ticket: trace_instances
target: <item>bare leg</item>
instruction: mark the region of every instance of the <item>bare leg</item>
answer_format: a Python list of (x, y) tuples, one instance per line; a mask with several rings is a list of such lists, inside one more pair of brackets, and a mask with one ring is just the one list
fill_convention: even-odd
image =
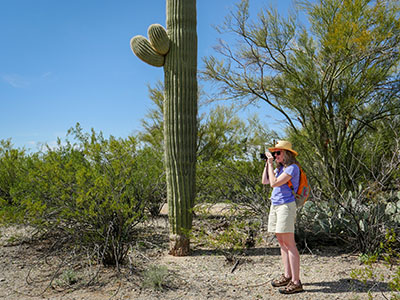
[[(276, 235), (278, 239), (279, 243), (281, 247), (281, 255), (282, 259), (285, 269), (285, 277), (292, 277), (292, 281), (296, 284), (298, 284), (300, 280), (300, 258), (299, 253), (297, 249), (294, 237), (294, 233), (277, 233)], [(290, 274), (292, 276), (286, 276)]]
[(288, 250), (285, 244), (281, 233), (276, 233), (276, 236), (280, 245), (281, 256), (282, 262), (284, 266), (284, 276), (287, 278), (292, 278), (292, 271), (290, 265), (289, 255)]

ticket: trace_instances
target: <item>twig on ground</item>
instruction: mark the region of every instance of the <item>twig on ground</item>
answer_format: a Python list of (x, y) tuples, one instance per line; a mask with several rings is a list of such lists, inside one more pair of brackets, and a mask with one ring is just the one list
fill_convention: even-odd
[(231, 273), (233, 273), (236, 269), (240, 263), (241, 261), (240, 257), (239, 260), (238, 258), (235, 264), (231, 270)]
[(122, 284), (120, 280), (118, 287), (118, 288), (114, 294), (109, 298), (109, 300), (113, 299), (119, 292), (121, 289)]
[(304, 240), (305, 248), (309, 251), (311, 255), (315, 255), (314, 254), (310, 248), (308, 246), (306, 238), (304, 238)]

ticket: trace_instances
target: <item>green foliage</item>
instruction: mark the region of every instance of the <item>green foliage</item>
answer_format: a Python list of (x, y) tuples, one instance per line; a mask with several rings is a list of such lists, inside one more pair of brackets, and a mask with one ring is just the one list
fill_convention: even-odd
[(302, 26), (296, 26), (295, 16), (281, 17), (272, 8), (261, 11), (257, 20), (250, 20), (248, 9), (248, 1), (243, 1), (219, 29), (223, 33), (233, 33), (239, 40), (237, 45), (221, 44), (218, 50), (221, 60), (214, 56), (205, 59), (206, 67), (203, 73), (205, 78), (219, 83), (225, 97), (263, 101), (283, 115), (289, 126), (288, 130), (295, 137), (300, 136), (295, 148), (301, 151), (312, 148), (307, 158), (316, 160), (319, 180), (314, 183), (314, 187), (331, 194), (353, 187), (354, 176), (359, 177), (360, 163), (351, 160), (352, 156), (358, 157), (358, 149), (364, 145), (364, 135), (374, 130), (380, 120), (390, 120), (400, 113), (398, 98), (398, 66), (400, 55), (398, 51), (400, 30), (399, 13), (400, 7), (393, 1), (349, 1), (322, 0), (318, 1), (305, 1), (299, 8), (308, 15), (311, 26), (308, 31)]
[(148, 156), (147, 160), (152, 162), (149, 166), (153, 170), (152, 174), (153, 178), (153, 197), (150, 198), (147, 206), (152, 216), (158, 216), (163, 204), (167, 202), (166, 177), (164, 167), (165, 160), (164, 159), (164, 145), (163, 130), (164, 132), (163, 117), (164, 91), (162, 83), (158, 82), (154, 88), (149, 87), (149, 95), (154, 107), (149, 110), (146, 116), (142, 121), (143, 130), (137, 134), (140, 142), (146, 148), (146, 152)]
[(193, 242), (205, 246), (209, 249), (216, 250), (224, 255), (229, 259), (233, 256), (240, 254), (246, 249), (249, 248), (254, 247), (257, 242), (257, 233), (260, 229), (261, 223), (255, 220), (253, 216), (238, 207), (232, 206), (231, 211), (224, 211), (224, 218), (217, 218), (215, 219), (209, 218), (209, 213), (205, 210), (196, 211), (196, 213), (201, 214), (202, 218), (199, 225), (195, 227), (191, 233)]
[[(211, 108), (208, 113), (200, 116), (198, 120), (199, 125), (197, 147), (197, 161), (196, 180), (197, 184), (196, 203), (204, 203), (231, 202), (244, 205), (265, 217), (269, 203), (267, 199), (270, 187), (261, 185), (260, 175), (265, 163), (259, 159), (259, 152), (266, 151), (266, 145), (270, 145), (273, 138), (277, 138), (276, 133), (270, 131), (267, 125), (261, 122), (257, 116), (251, 116), (246, 121), (240, 118), (233, 106), (216, 106)], [(150, 98), (153, 103), (153, 107), (142, 122), (144, 129), (139, 135), (139, 139), (162, 157), (163, 147), (163, 85), (159, 83), (155, 88), (150, 88)]]
[(214, 163), (226, 160), (232, 160), (237, 157), (242, 157), (247, 148), (247, 140), (250, 134), (247, 131), (247, 125), (236, 113), (233, 106), (228, 107), (222, 106), (217, 106), (211, 109), (206, 119), (201, 121), (199, 128), (198, 147), (198, 160), (200, 164), (204, 161), (211, 161)]
[[(329, 184), (322, 174), (322, 167), (321, 162), (311, 158), (305, 160), (303, 164), (312, 173), (313, 201), (301, 213), (299, 235), (308, 238), (328, 242), (329, 238), (331, 241), (338, 240), (363, 252), (375, 252), (384, 237), (386, 228), (391, 227), (397, 228), (400, 220), (399, 215), (400, 196), (398, 192), (399, 188), (399, 173), (400, 157), (398, 132), (400, 127), (398, 117), (376, 123), (375, 130), (365, 134), (361, 142), (353, 146), (353, 152), (348, 154), (349, 159), (353, 164), (358, 165), (358, 171), (352, 174), (353, 180), (347, 189), (341, 190), (337, 188), (336, 192), (332, 194), (329, 190), (314, 189), (317, 182), (319, 186), (328, 186)], [(305, 154), (312, 154), (314, 150), (310, 145), (306, 150)], [(342, 165), (343, 171), (352, 172), (346, 166)]]
[(299, 215), (297, 233), (299, 238), (307, 240), (309, 244), (330, 244), (334, 242), (347, 246), (351, 248), (355, 248), (363, 253), (375, 253), (382, 243), (386, 238), (386, 234), (385, 230), (388, 228), (395, 228), (396, 234), (399, 234), (400, 222), (399, 216), (400, 210), (400, 193), (387, 192), (378, 194), (372, 199), (368, 199), (368, 187), (360, 186), (358, 192), (350, 192), (340, 199), (340, 207), (336, 207), (337, 200), (328, 202), (319, 202), (311, 201), (306, 203)]
[(160, 158), (162, 158), (164, 154), (164, 140), (163, 133), (164, 129), (163, 118), (164, 92), (164, 87), (161, 82), (157, 82), (156, 86), (153, 88), (149, 86), (149, 97), (152, 103), (153, 107), (148, 112), (145, 119), (141, 120), (142, 125), (143, 129), (138, 135), (140, 141), (142, 141), (145, 145), (149, 145), (153, 150), (159, 153)]
[(17, 223), (23, 221), (23, 216), (16, 200), (17, 197), (21, 196), (24, 192), (19, 186), (20, 182), (25, 181), (27, 170), (27, 157), (24, 149), (14, 149), (11, 140), (1, 140), (0, 143), (0, 223)]
[[(221, 42), (216, 54), (205, 59), (204, 78), (218, 84), (224, 98), (264, 102), (282, 116), (287, 124), (286, 132), (299, 154), (299, 159), (310, 180), (312, 190), (311, 199), (316, 205), (309, 204), (309, 213), (304, 219), (306, 228), (312, 226), (318, 234), (325, 233), (351, 243), (358, 236), (356, 246), (360, 249), (375, 248), (382, 239), (382, 231), (388, 216), (385, 212), (389, 192), (399, 190), (399, 117), (400, 113), (399, 96), (399, 63), (400, 7), (397, 1), (339, 1), (335, 0), (299, 1), (297, 8), (307, 15), (310, 26), (302, 26), (294, 15), (281, 16), (272, 8), (262, 10), (254, 20), (249, 17), (249, 0), (243, 0), (218, 29), (221, 34), (234, 35), (237, 44)], [(360, 194), (359, 187), (360, 183), (366, 191)], [(364, 242), (360, 237), (369, 237)], [(302, 212), (307, 215), (307, 208)]]
[(80, 278), (76, 272), (72, 269), (67, 269), (60, 275), (58, 280), (56, 280), (55, 284), (61, 287), (67, 286), (71, 286), (77, 283), (80, 279)]
[(252, 161), (247, 161), (243, 160), (239, 161), (225, 160), (218, 165), (212, 164), (212, 162), (204, 162), (198, 166), (198, 178), (199, 185), (197, 203), (209, 202), (207, 203), (232, 203), (244, 206), (264, 219), (267, 215), (269, 204), (268, 197), (271, 189), (261, 184), (260, 175), (265, 164), (259, 161), (255, 156)]
[(52, 148), (48, 147), (45, 152), (32, 154), (26, 159), (27, 172), (24, 179), (19, 181), (18, 190), (23, 192), (15, 193), (16, 204), (24, 211), (25, 222), (44, 232), (57, 232), (76, 245), (95, 251), (98, 258), (105, 264), (118, 264), (122, 262), (127, 253), (129, 244), (135, 237), (135, 226), (146, 218), (145, 209), (151, 210), (157, 197), (163, 197), (165, 192), (161, 183), (162, 164), (154, 153), (147, 146), (139, 149), (137, 140), (132, 136), (125, 139), (117, 139), (113, 137), (106, 139), (92, 130), (91, 134), (84, 134), (79, 125), (69, 130), (69, 135), (77, 142), (73, 144), (67, 140), (63, 142), (59, 139), (56, 147)]
[(170, 276), (168, 269), (166, 266), (159, 266), (151, 265), (143, 274), (143, 281), (142, 283), (143, 287), (161, 291), (169, 284), (170, 280), (169, 278)]
[(259, 157), (259, 153), (266, 151), (265, 147), (275, 134), (268, 130), (267, 126), (261, 122), (256, 115), (244, 121), (238, 117), (233, 107), (218, 106), (210, 110), (208, 117), (202, 120), (199, 127), (198, 154), (197, 179), (198, 184), (197, 197), (197, 203), (209, 202), (208, 203), (228, 202), (243, 205), (264, 217), (266, 213), (269, 202), (267, 198), (269, 194), (269, 187), (261, 184), (261, 176), (264, 163)]
[[(385, 240), (380, 245), (379, 252), (371, 255), (364, 254), (360, 256), (360, 260), (364, 265), (365, 267), (361, 269), (353, 269), (350, 276), (354, 279), (359, 279), (365, 284), (367, 284), (369, 279), (374, 282), (383, 282), (386, 278), (390, 289), (390, 299), (395, 300), (400, 299), (400, 255), (399, 241), (397, 240), (397, 236), (393, 228), (386, 231)], [(386, 269), (386, 272), (377, 272), (374, 266), (378, 263), (380, 258), (383, 258), (383, 263)], [(369, 290), (369, 298), (372, 299), (372, 296)]]
[(136, 197), (144, 201), (145, 208), (153, 217), (158, 216), (163, 205), (167, 200), (167, 191), (165, 173), (163, 162), (163, 154), (153, 148), (146, 146), (137, 151), (137, 155), (136, 159), (137, 167), (134, 172), (135, 174), (135, 181)]
[(17, 184), (20, 179), (24, 174), (25, 168), (25, 150), (15, 149), (13, 147), (11, 140), (0, 140), (0, 202), (4, 205), (9, 205), (13, 204), (13, 193), (15, 193), (15, 188)]

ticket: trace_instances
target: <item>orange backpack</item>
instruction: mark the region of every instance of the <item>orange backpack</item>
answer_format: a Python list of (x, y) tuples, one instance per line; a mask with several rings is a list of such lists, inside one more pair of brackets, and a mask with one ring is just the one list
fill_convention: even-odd
[(299, 185), (297, 191), (297, 193), (294, 189), (292, 182), (289, 180), (287, 184), (291, 188), (292, 192), (295, 197), (297, 207), (301, 207), (307, 200), (309, 196), (310, 192), (310, 188), (308, 182), (307, 177), (305, 173), (302, 169), (298, 163), (297, 165), (299, 168), (300, 172), (300, 176)]

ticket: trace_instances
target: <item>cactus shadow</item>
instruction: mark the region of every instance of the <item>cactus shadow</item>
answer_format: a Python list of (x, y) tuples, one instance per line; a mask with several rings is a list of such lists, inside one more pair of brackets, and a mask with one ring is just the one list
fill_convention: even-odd
[[(280, 248), (274, 247), (255, 247), (257, 248), (253, 248), (242, 250), (244, 251), (238, 254), (251, 257), (254, 256), (266, 256), (264, 255), (273, 256), (280, 256)], [(193, 256), (210, 256), (223, 255), (227, 253), (232, 253), (234, 252), (230, 249), (205, 249), (200, 248), (196, 249), (192, 249), (190, 255)]]
[(331, 294), (353, 292), (358, 293), (379, 292), (389, 292), (391, 291), (388, 283), (368, 280), (366, 283), (357, 279), (348, 278), (344, 278), (337, 281), (328, 281), (309, 283), (303, 283), (304, 289), (309, 293), (327, 293)]

